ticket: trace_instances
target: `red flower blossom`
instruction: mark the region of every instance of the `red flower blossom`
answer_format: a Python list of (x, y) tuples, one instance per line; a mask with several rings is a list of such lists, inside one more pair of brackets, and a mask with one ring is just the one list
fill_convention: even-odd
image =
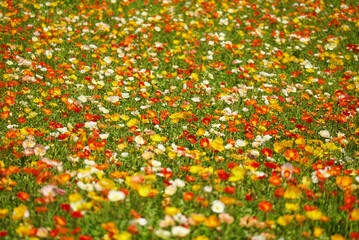
[(252, 196), (251, 195), (247, 193), (246, 195), (245, 193), (245, 197), (247, 201), (253, 201), (254, 200)]
[(230, 194), (234, 194), (236, 189), (235, 187), (227, 186), (226, 186), (224, 190), (225, 192)]
[(0, 237), (5, 237), (7, 235), (7, 231), (3, 230), (4, 231), (0, 231)]
[(90, 236), (84, 235), (80, 235), (79, 238), (79, 240), (91, 240), (94, 239)]
[(72, 211), (74, 212), (70, 212), (71, 216), (74, 218), (82, 218), (83, 216), (81, 212), (82, 211)]
[(273, 169), (277, 168), (278, 165), (272, 162), (266, 162), (264, 163), (265, 167)]
[(273, 157), (273, 153), (271, 149), (267, 148), (263, 148), (261, 151), (262, 154), (267, 157)]
[(197, 142), (196, 136), (192, 135), (188, 135), (186, 139), (188, 139), (186, 140), (193, 144), (196, 144)]
[(25, 201), (29, 198), (29, 194), (24, 192), (18, 192), (17, 195), (18, 198), (24, 201)]
[(202, 119), (202, 124), (205, 125), (209, 125), (209, 124), (211, 121), (212, 120), (208, 117), (206, 117)]
[(221, 170), (217, 170), (218, 177), (223, 181), (226, 181), (230, 176), (230, 174), (225, 172), (223, 169), (219, 169)]
[(258, 207), (261, 211), (266, 212), (270, 211), (272, 208), (272, 204), (270, 202), (266, 201), (261, 201), (258, 206)]
[(351, 232), (350, 234), (350, 238), (353, 239), (359, 239), (359, 232)]
[(65, 226), (66, 225), (66, 221), (64, 217), (58, 216), (55, 215), (53, 218), (56, 223), (57, 224), (61, 226)]
[(69, 212), (71, 209), (70, 205), (68, 204), (61, 204), (60, 206), (62, 210), (67, 211)]
[(206, 148), (209, 147), (209, 140), (207, 138), (203, 138), (200, 140), (200, 144), (202, 148)]
[(190, 192), (185, 192), (187, 193), (184, 193), (183, 197), (185, 201), (189, 201), (189, 200), (193, 199), (194, 195), (194, 194)]

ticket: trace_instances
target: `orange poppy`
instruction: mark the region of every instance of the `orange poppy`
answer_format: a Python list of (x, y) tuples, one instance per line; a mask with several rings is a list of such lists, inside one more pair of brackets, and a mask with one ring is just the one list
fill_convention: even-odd
[(272, 204), (270, 202), (266, 201), (261, 201), (258, 206), (258, 207), (261, 211), (266, 212), (270, 211), (272, 208)]
[(183, 196), (183, 197), (185, 201), (189, 201), (189, 200), (193, 199), (194, 195), (194, 194), (190, 192), (186, 192)]
[(269, 182), (273, 185), (277, 186), (281, 184), (280, 179), (280, 177), (278, 176), (272, 176), (269, 178)]
[(49, 209), (47, 207), (41, 206), (40, 207), (36, 207), (35, 210), (37, 213), (43, 213), (47, 211)]
[(24, 192), (18, 192), (17, 195), (18, 198), (24, 201), (25, 201), (29, 198), (29, 194)]
[(286, 150), (285, 153), (285, 157), (286, 159), (291, 161), (295, 161), (299, 160), (299, 154), (297, 150), (295, 149), (288, 149), (290, 150)]
[(53, 218), (57, 225), (64, 226), (67, 224), (66, 219), (64, 217), (58, 216), (55, 215)]
[(10, 116), (10, 112), (9, 111), (5, 111), (0, 114), (0, 115), (2, 119), (6, 119)]
[(202, 124), (204, 125), (208, 125), (211, 121), (212, 120), (208, 117), (206, 117), (202, 119)]
[(9, 97), (7, 97), (4, 99), (7, 104), (11, 106), (15, 104), (15, 98), (13, 97), (7, 96)]
[(47, 115), (51, 115), (52, 113), (51, 109), (42, 109), (43, 112)]

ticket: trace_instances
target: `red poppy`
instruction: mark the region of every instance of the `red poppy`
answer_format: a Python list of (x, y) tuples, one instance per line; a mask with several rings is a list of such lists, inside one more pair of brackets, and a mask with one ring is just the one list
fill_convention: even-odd
[(261, 151), (262, 154), (267, 157), (273, 157), (273, 153), (271, 149), (267, 148), (263, 148)]
[(54, 238), (59, 234), (59, 230), (55, 229), (51, 230), (49, 233), (50, 237)]
[(188, 175), (186, 177), (186, 181), (191, 182), (193, 182), (197, 179), (195, 177)]
[(304, 205), (303, 208), (305, 211), (311, 211), (319, 209), (317, 208), (319, 207), (308, 205)]
[(291, 150), (286, 150), (285, 153), (285, 157), (286, 159), (291, 161), (295, 161), (299, 159), (299, 154), (297, 150), (295, 149), (289, 149)]
[(7, 235), (7, 231), (3, 230), (4, 231), (0, 231), (0, 237), (5, 237)]
[(245, 137), (248, 139), (253, 139), (254, 137), (255, 136), (251, 133), (249, 132), (245, 134)]
[(5, 111), (0, 114), (0, 115), (2, 119), (6, 119), (10, 116), (10, 112), (9, 111)]
[(245, 193), (245, 197), (247, 201), (253, 201), (254, 200), (252, 196), (251, 195), (247, 193), (246, 195)]
[(173, 176), (173, 172), (171, 171), (165, 171), (163, 174), (166, 179), (168, 179), (172, 177)]
[(81, 212), (82, 211), (72, 211), (74, 212), (70, 212), (71, 216), (74, 218), (82, 218), (83, 216)]
[(229, 128), (228, 126), (228, 131), (231, 132), (236, 132), (239, 130), (235, 127), (231, 126)]
[(60, 216), (56, 216), (56, 214), (53, 218), (57, 225), (64, 226), (67, 224), (65, 218)]
[(131, 225), (127, 227), (127, 231), (134, 235), (135, 235), (139, 232), (136, 227), (136, 225)]
[(90, 236), (84, 235), (80, 235), (79, 238), (79, 240), (91, 240), (94, 239)]
[(258, 168), (261, 164), (261, 163), (254, 161), (255, 162), (251, 162), (250, 165), (250, 166), (254, 168)]
[(196, 136), (192, 135), (188, 135), (186, 139), (188, 139), (186, 140), (193, 144), (196, 144), (197, 142)]
[(310, 117), (311, 116), (305, 115), (303, 116), (302, 116), (301, 120), (308, 122), (306, 123), (310, 123), (314, 120)]
[(157, 118), (153, 118), (152, 121), (154, 125), (159, 125), (160, 124), (160, 120)]
[(15, 98), (10, 96), (9, 96), (4, 99), (7, 104), (11, 106), (14, 105), (15, 105)]
[(202, 124), (204, 125), (208, 125), (211, 121), (212, 120), (208, 117), (206, 117), (202, 119)]
[(37, 213), (43, 213), (47, 211), (49, 209), (47, 207), (41, 206), (40, 207), (36, 207), (35, 210)]
[(207, 138), (203, 138), (200, 140), (200, 144), (202, 148), (206, 148), (209, 147), (209, 140)]
[(234, 167), (238, 165), (238, 163), (233, 162), (229, 162), (227, 165), (227, 166), (229, 169), (233, 169)]
[(294, 126), (301, 131), (302, 131), (302, 132), (307, 130), (307, 127), (303, 125), (297, 124)]
[(359, 239), (359, 232), (351, 232), (350, 234), (350, 238), (353, 239)]
[(279, 198), (284, 195), (285, 191), (286, 190), (280, 187), (278, 187), (274, 192), (275, 197), (278, 198)]
[(187, 193), (184, 193), (183, 197), (185, 201), (189, 201), (189, 200), (193, 199), (194, 195), (194, 194), (190, 192), (185, 192)]
[(122, 191), (126, 196), (130, 193), (129, 192), (127, 189), (123, 188), (121, 188), (120, 191)]
[(270, 202), (266, 201), (263, 201), (259, 203), (258, 207), (261, 211), (266, 212), (270, 211), (272, 208), (272, 204)]
[(29, 194), (24, 192), (18, 192), (17, 195), (18, 198), (24, 201), (25, 201), (29, 198)]
[(355, 203), (356, 199), (356, 197), (354, 196), (345, 196), (344, 200), (344, 204), (347, 205), (351, 205)]
[(71, 209), (70, 205), (68, 204), (61, 204), (60, 206), (62, 210), (66, 211), (70, 211)]
[(26, 119), (22, 117), (19, 117), (18, 119), (19, 123), (25, 123), (26, 121)]
[(264, 163), (265, 167), (273, 169), (277, 168), (278, 165), (272, 162), (266, 162)]
[(281, 184), (280, 177), (278, 176), (272, 176), (269, 178), (269, 182), (273, 185), (277, 186)]
[(112, 150), (108, 149), (105, 151), (105, 155), (107, 158), (111, 158), (112, 156)]
[(236, 189), (235, 187), (228, 186), (227, 185), (224, 189), (225, 192), (230, 194), (234, 194)]
[(223, 169), (219, 169), (221, 170), (217, 170), (218, 177), (223, 181), (226, 181), (230, 176), (230, 174), (225, 172)]

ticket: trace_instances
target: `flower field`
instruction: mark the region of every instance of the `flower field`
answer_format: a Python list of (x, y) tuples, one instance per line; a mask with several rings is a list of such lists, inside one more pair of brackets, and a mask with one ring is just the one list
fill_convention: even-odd
[(0, 0), (0, 239), (118, 240), (139, 239), (233, 239), (266, 240), (318, 239), (327, 240), (359, 239), (359, 22), (359, 2), (355, 0), (127, 0), (71, 0), (54, 1), (24, 0)]

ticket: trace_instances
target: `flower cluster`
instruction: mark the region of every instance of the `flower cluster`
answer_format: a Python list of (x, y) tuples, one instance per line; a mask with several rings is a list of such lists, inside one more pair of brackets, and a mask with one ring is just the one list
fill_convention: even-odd
[(359, 26), (359, 6), (354, 1), (258, 0), (201, 0), (47, 1), (31, 0), (15, 1), (0, 1), (0, 239), (118, 240), (137, 239), (279, 239), (359, 239), (359, 90), (358, 59), (359, 45), (356, 37)]

